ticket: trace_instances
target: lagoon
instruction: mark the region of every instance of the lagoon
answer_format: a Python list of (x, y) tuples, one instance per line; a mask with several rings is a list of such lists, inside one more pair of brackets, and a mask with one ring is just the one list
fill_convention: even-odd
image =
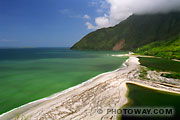
[(141, 116), (139, 117), (132, 117), (122, 116), (122, 120), (147, 120), (162, 119), (164, 120), (175, 119), (179, 118), (180, 110), (179, 105), (180, 107), (180, 95), (178, 94), (171, 93), (159, 91), (151, 89), (136, 85), (132, 84), (128, 84), (129, 92), (128, 96), (129, 98), (129, 102), (127, 106), (124, 108), (139, 107), (150, 107), (148, 108), (157, 107), (157, 108), (164, 107), (169, 107), (174, 109), (174, 113), (176, 113), (172, 116), (166, 116), (146, 117)]

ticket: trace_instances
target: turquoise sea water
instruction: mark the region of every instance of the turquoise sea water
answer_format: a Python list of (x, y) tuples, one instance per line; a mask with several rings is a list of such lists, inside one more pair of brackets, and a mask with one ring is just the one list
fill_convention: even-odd
[(28, 48), (24, 49), (0, 49), (0, 114), (1, 114), (10, 110), (32, 101), (54, 94), (63, 90), (81, 83), (101, 73), (114, 70), (120, 67), (127, 57), (114, 57), (110, 55), (115, 54), (124, 54), (129, 52), (111, 52), (99, 51), (101, 52), (93, 51), (73, 51), (66, 48)]

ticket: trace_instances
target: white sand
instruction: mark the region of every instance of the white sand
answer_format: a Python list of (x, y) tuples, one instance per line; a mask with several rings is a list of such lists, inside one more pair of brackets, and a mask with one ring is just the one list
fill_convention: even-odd
[[(107, 113), (107, 109), (119, 109), (128, 102), (128, 98), (126, 97), (127, 93), (127, 87), (126, 83), (132, 83), (160, 90), (171, 91), (178, 93), (179, 88), (172, 89), (168, 89), (164, 88), (160, 85), (152, 86), (156, 83), (141, 82), (137, 77), (140, 66), (137, 57), (131, 56), (126, 62), (127, 67), (123, 69), (110, 72), (102, 74), (86, 82), (74, 87), (59, 93), (48, 98), (42, 99), (29, 104), (7, 113), (1, 116), (0, 120), (4, 120), (11, 119), (16, 116), (20, 113), (20, 117), (16, 120), (21, 120), (21, 118), (28, 118), (31, 120), (58, 120), (56, 119), (65, 120), (101, 120), (117, 120), (117, 114)], [(100, 109), (101, 114), (98, 114)]]

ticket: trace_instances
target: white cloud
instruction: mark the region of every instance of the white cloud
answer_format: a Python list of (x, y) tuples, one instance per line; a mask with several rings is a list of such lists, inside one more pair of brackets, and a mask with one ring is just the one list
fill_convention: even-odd
[(88, 19), (88, 20), (92, 18), (88, 15), (86, 13), (83, 17), (84, 19)]
[(97, 26), (97, 28), (109, 27), (110, 26), (110, 22), (107, 15), (106, 14), (102, 17), (97, 17), (95, 20), (95, 22)]
[[(93, 4), (95, 5), (99, 4), (99, 8), (97, 8), (97, 11), (101, 11), (105, 9), (107, 10), (107, 12), (104, 16), (100, 16), (96, 18), (95, 17), (96, 28), (101, 28), (106, 27), (113, 26), (117, 24), (128, 17), (132, 14), (136, 14), (155, 13), (165, 13), (171, 11), (180, 10), (180, 0), (100, 0), (100, 2), (97, 2), (97, 0), (93, 0)], [(109, 4), (109, 8), (108, 6)]]
[(109, 7), (109, 2), (108, 4), (106, 0), (91, 0), (91, 2), (89, 2), (89, 6), (92, 7), (96, 8), (97, 10), (95, 11), (99, 14), (104, 13)]
[(86, 25), (88, 29), (97, 29), (96, 26), (92, 25), (90, 22), (86, 22)]

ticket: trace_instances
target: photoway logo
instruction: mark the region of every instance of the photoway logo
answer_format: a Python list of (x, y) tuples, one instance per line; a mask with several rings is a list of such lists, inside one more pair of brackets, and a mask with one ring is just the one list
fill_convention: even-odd
[(127, 116), (173, 116), (174, 114), (174, 109), (172, 108), (159, 108), (155, 107), (157, 108), (132, 108), (116, 109), (108, 109), (104, 110), (102, 109), (98, 109), (96, 110), (98, 114), (105, 114), (103, 113), (110, 114), (121, 114)]

